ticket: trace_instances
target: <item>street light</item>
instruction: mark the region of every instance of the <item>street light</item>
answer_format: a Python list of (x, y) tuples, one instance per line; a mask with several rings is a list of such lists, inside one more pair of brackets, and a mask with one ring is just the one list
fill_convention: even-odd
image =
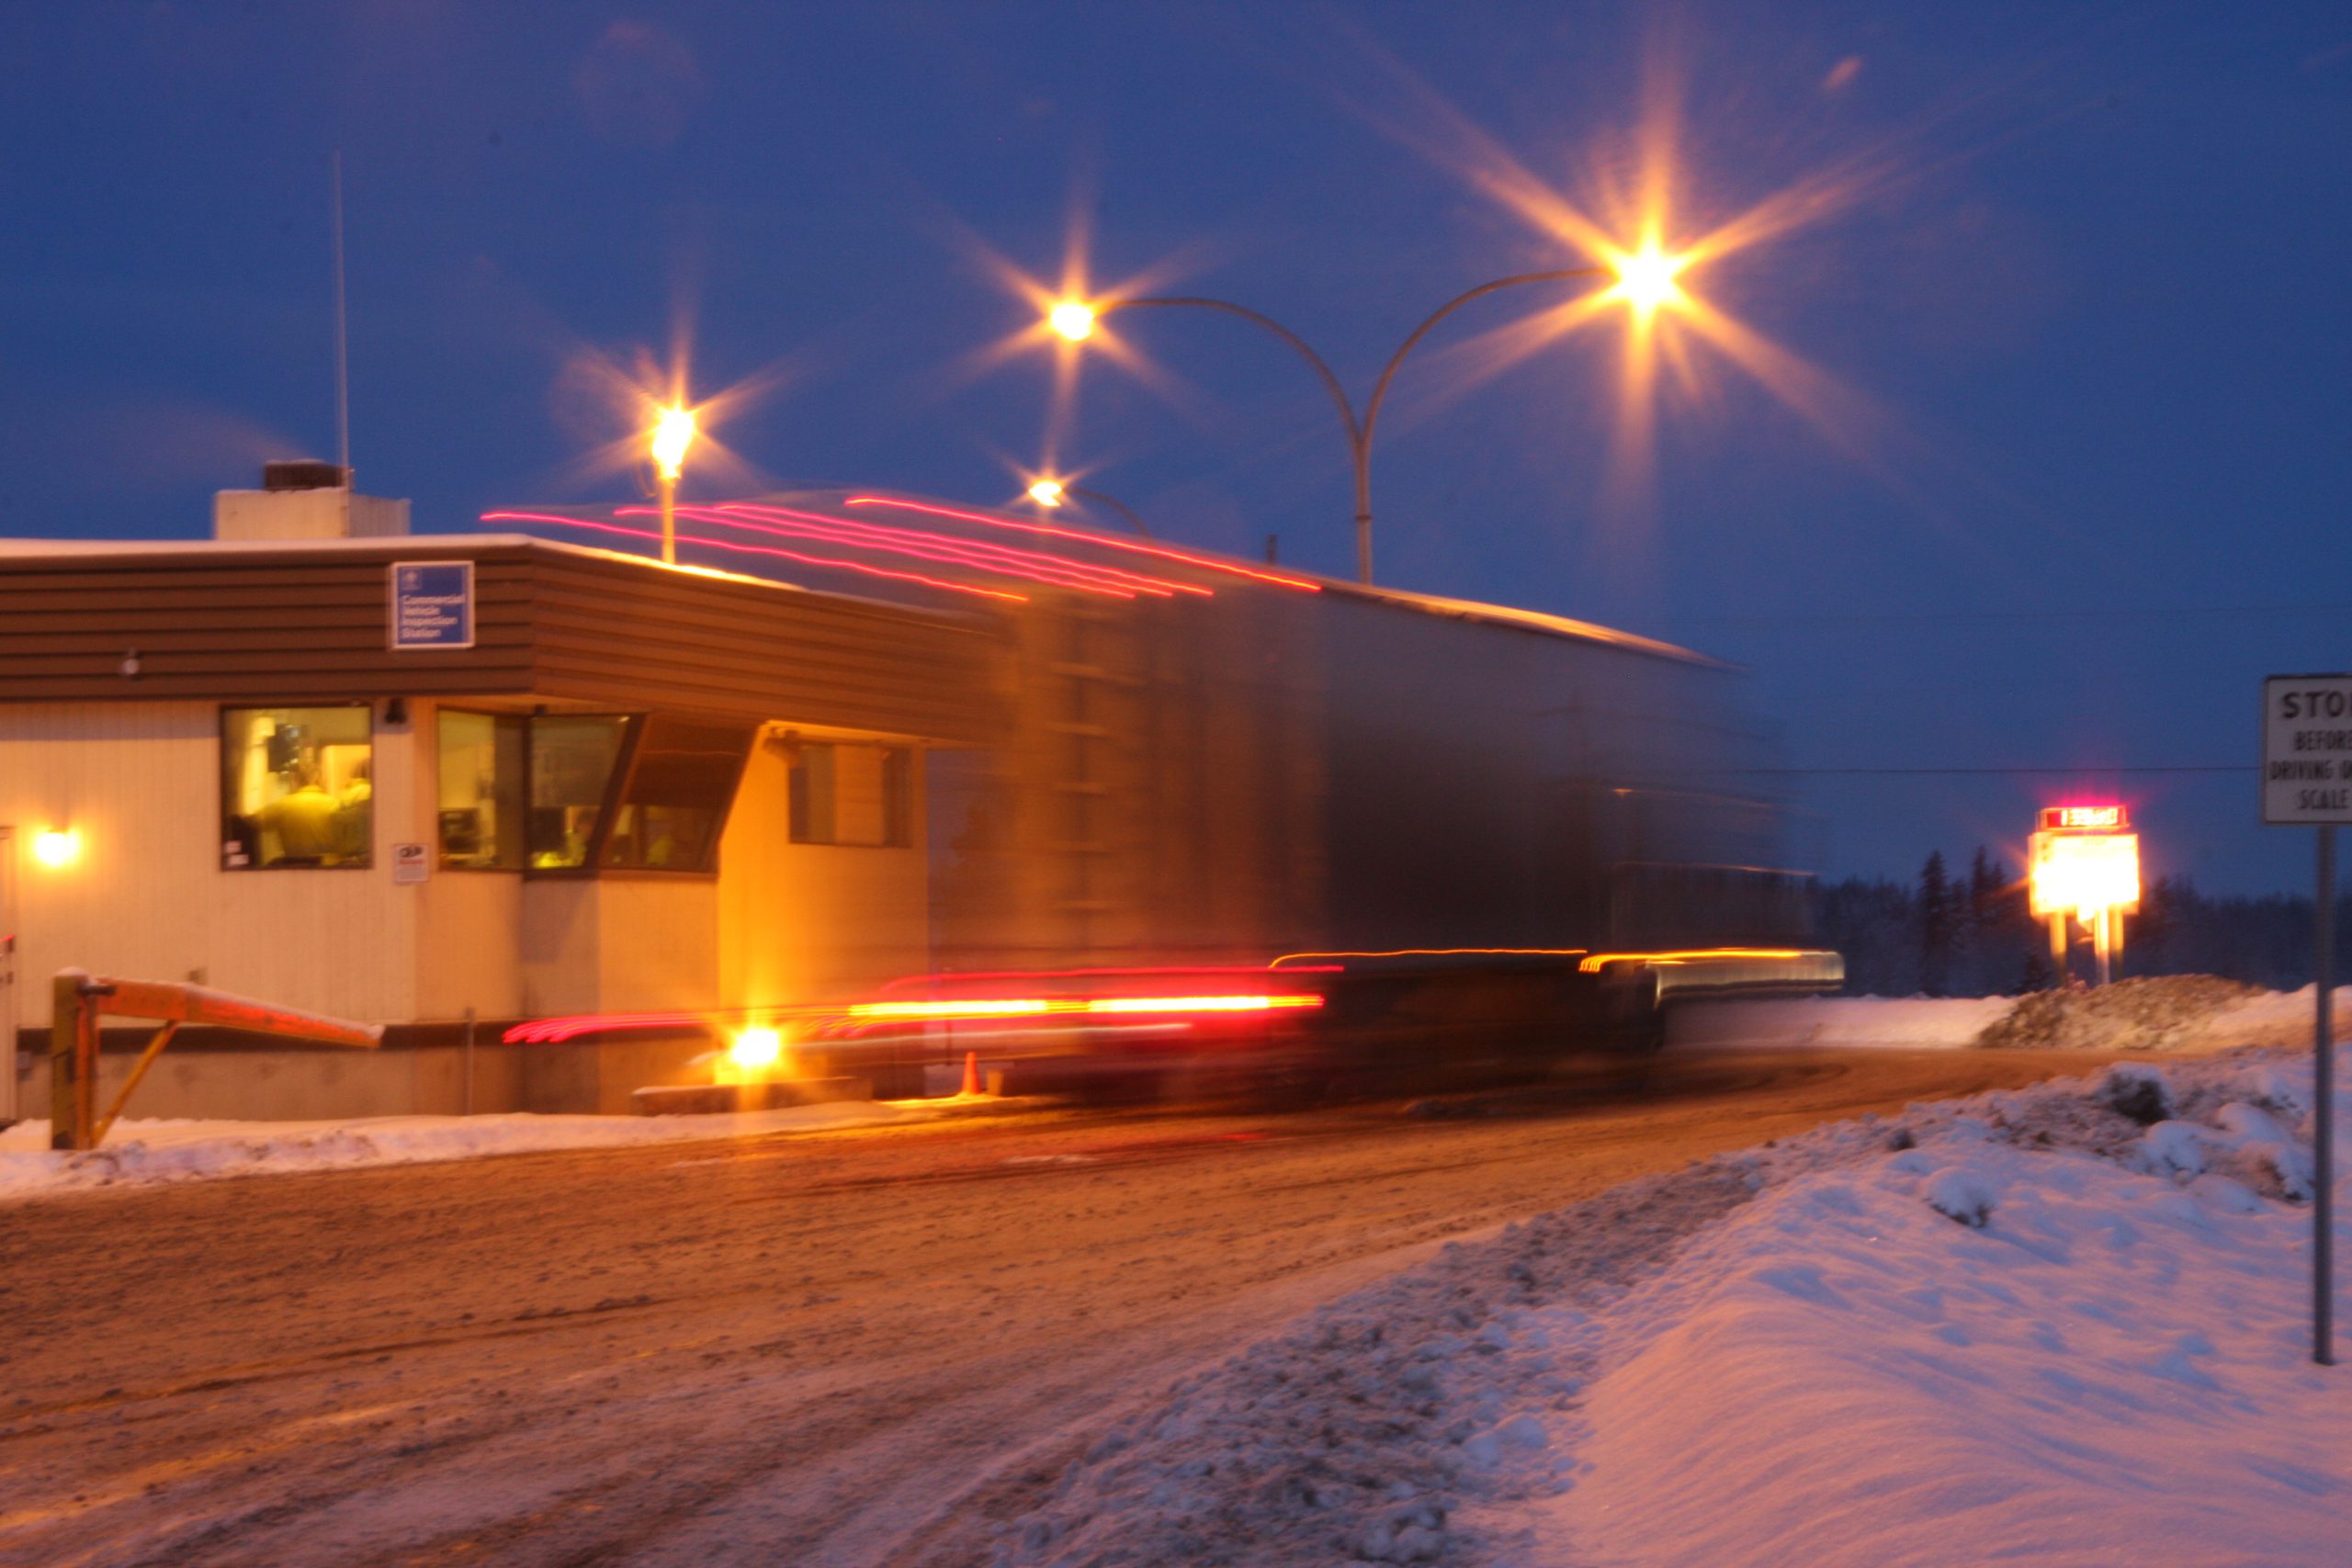
[(1457, 309), (1489, 293), (1521, 285), (1596, 276), (1615, 276), (1619, 281), (1612, 292), (1645, 317), (1682, 296), (1676, 276), (1689, 263), (1689, 257), (1666, 254), (1654, 241), (1607, 265), (1550, 270), (1499, 278), (1464, 292), (1431, 313), (1407, 337), (1378, 375), (1361, 419), (1331, 367), (1302, 338), (1264, 314), (1226, 300), (1198, 297), (1157, 297), (1056, 301), (1046, 312), (1049, 329), (1074, 344), (1091, 336), (1100, 316), (1112, 310), (1148, 307), (1191, 307), (1216, 310), (1248, 321), (1282, 339), (1309, 365), (1340, 412), (1350, 450), (1354, 484), (1358, 581), (1372, 583), (1370, 464), (1377, 419), (1397, 369), (1430, 331)]
[(675, 563), (674, 506), (676, 487), (685, 454), (697, 435), (697, 423), (694, 411), (673, 404), (660, 410), (650, 437), (650, 446), (658, 475), (662, 524), (662, 558), (666, 565)]
[(1131, 507), (1104, 493), (1082, 487), (1069, 486), (1050, 478), (1041, 478), (1030, 485), (1026, 492), (1029, 498), (1039, 506), (1049, 510), (1059, 508), (1069, 498), (1076, 498), (1102, 505), (1121, 514), (1138, 535), (1146, 538), (1154, 537), (1139, 515)]

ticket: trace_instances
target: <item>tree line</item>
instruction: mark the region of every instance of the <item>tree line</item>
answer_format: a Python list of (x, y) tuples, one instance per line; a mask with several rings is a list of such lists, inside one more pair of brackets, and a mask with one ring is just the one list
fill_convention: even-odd
[[(2030, 916), (2026, 886), (2000, 858), (1980, 845), (1964, 869), (1952, 868), (1939, 851), (1930, 853), (1912, 885), (1877, 877), (1817, 883), (1812, 899), (1817, 940), (1846, 955), (1849, 993), (1887, 996), (1968, 996), (2016, 994), (2054, 987), (2062, 979), (2050, 950), (2047, 924)], [(2193, 973), (2218, 976), (2275, 989), (2292, 989), (2311, 983), (2313, 969), (2314, 899), (2292, 895), (2208, 897), (2185, 879), (2167, 877), (2145, 888), (2139, 915), (2126, 918), (2120, 976)], [(2352, 982), (2352, 898), (2340, 898), (2336, 913), (2335, 973), (2338, 983)], [(2075, 949), (2073, 972), (2086, 978), (2092, 971), (2087, 947)]]

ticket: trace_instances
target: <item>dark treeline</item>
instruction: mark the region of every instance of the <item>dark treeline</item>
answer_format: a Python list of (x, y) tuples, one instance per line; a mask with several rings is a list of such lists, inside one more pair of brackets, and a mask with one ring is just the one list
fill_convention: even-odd
[[(1967, 867), (1950, 867), (1939, 852), (1931, 854), (1910, 886), (1880, 878), (1819, 884), (1813, 897), (1818, 940), (1845, 954), (1850, 994), (1955, 996), (2015, 994), (2057, 984), (2046, 925), (2030, 916), (2026, 887), (1999, 859), (1980, 847)], [(2146, 888), (2138, 917), (2127, 918), (2120, 976), (2207, 973), (2280, 990), (2307, 986), (2313, 976), (2314, 902), (2310, 897), (2209, 897), (2185, 880), (2165, 878)], [(2335, 980), (2352, 982), (2352, 899), (2340, 899), (2335, 920)], [(2076, 946), (2074, 973), (2088, 978), (2093, 964), (2086, 945)]]

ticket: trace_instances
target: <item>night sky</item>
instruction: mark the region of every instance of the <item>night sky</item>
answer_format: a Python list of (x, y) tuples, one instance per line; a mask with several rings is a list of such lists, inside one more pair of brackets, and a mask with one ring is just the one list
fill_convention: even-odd
[(1082, 223), (1091, 279), (1239, 300), (1295, 328), (1359, 390), (1428, 310), (1487, 278), (1590, 259), (1494, 190), (1503, 159), (1607, 225), (1668, 96), (1680, 103), (1668, 241), (1690, 240), (1793, 187), (1813, 197), (1803, 222), (1687, 273), (1690, 288), (1810, 369), (1773, 385), (1670, 321), (1684, 367), (1659, 382), (1648, 455), (1627, 446), (1622, 320), (1607, 313), (1502, 367), (1495, 345), (1573, 292), (1531, 286), (1464, 309), (1402, 373), (1375, 462), (1378, 578), (1390, 585), (1533, 605), (1670, 638), (1741, 663), (1809, 818), (1799, 848), (1828, 871), (1912, 875), (1928, 850), (2018, 849), (2037, 803), (2120, 794), (2140, 818), (2153, 867), (2225, 893), (2305, 889), (2310, 833), (2259, 826), (2252, 761), (2261, 675), (2349, 668), (2352, 13), (2338, 5), (1072, 5), (96, 4), (0, 6), (0, 535), (200, 536), (215, 488), (252, 486), (264, 457), (334, 454), (328, 160), (345, 162), (354, 457), (362, 490), (413, 498), (420, 530), (469, 530), (489, 507), (636, 499), (631, 477), (588, 457), (628, 428), (590, 367), (666, 350), (686, 320), (695, 395), (756, 381), (714, 430), (744, 470), (689, 472), (688, 493), (837, 482), (1005, 503), (1047, 446), (1176, 540), (1352, 572), (1345, 452), (1332, 409), (1281, 344), (1208, 311), (1136, 312), (1108, 323), (1148, 374), (1094, 352), (1059, 417), (1050, 351), (1005, 346), (1035, 319), (1005, 268), (1053, 280)]

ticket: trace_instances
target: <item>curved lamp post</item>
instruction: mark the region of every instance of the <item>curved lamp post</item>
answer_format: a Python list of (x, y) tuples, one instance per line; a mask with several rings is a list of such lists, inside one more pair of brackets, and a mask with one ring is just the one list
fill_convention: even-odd
[(1654, 279), (1639, 276), (1632, 267), (1584, 266), (1510, 276), (1473, 288), (1440, 307), (1409, 333), (1380, 372), (1360, 418), (1334, 370), (1303, 338), (1264, 314), (1228, 301), (1206, 297), (1149, 297), (1109, 299), (1095, 305), (1069, 299), (1052, 306), (1046, 320), (1054, 332), (1074, 344), (1090, 337), (1099, 316), (1112, 310), (1152, 307), (1207, 308), (1238, 317), (1270, 332), (1290, 346), (1314, 371), (1340, 413), (1350, 449), (1354, 484), (1358, 581), (1372, 583), (1370, 471), (1373, 443), (1377, 420), (1396, 374), (1410, 353), (1435, 326), (1460, 307), (1495, 291), (1521, 285), (1594, 276), (1616, 276), (1637, 307), (1651, 308), (1673, 284), (1670, 269)]
[(1051, 479), (1041, 479), (1031, 485), (1026, 492), (1031, 500), (1042, 507), (1052, 509), (1060, 507), (1067, 498), (1078, 498), (1102, 505), (1122, 515), (1138, 535), (1148, 539), (1154, 536), (1140, 516), (1131, 507), (1111, 496), (1088, 488), (1066, 485)]

